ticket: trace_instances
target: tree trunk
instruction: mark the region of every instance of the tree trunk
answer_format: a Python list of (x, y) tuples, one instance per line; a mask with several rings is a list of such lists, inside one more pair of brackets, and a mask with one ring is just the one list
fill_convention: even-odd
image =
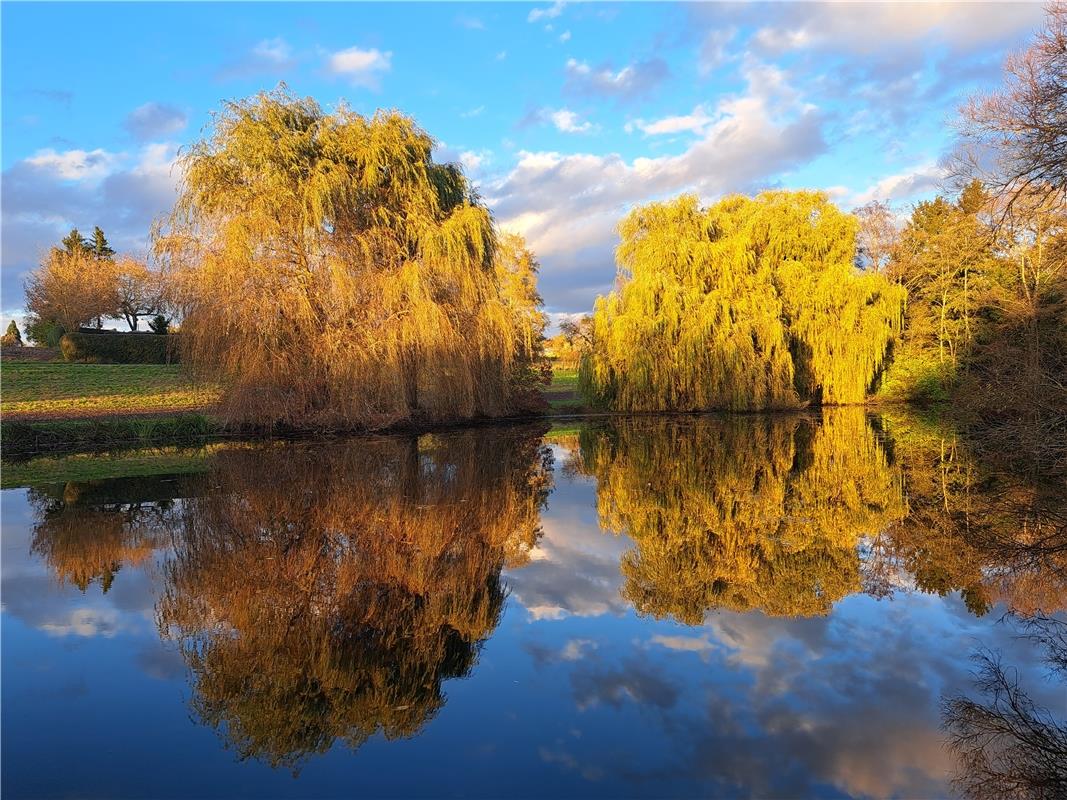
[(403, 362), (405, 396), (406, 406), (410, 416), (415, 416), (418, 409), (418, 370), (417, 357), (415, 353), (410, 352), (405, 355)]

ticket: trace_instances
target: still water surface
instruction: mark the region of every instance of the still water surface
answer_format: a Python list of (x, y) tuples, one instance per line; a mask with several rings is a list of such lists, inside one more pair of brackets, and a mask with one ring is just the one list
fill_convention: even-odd
[(1019, 670), (1036, 700), (1053, 709), (1064, 706), (1063, 684), (1042, 680), (1041, 654), (1002, 618), (1007, 610), (1061, 610), (1066, 597), (1063, 558), (1030, 548), (1019, 530), (1041, 529), (1043, 509), (1063, 513), (1062, 487), (986, 471), (946, 429), (849, 410), (813, 416), (702, 417), (601, 421), (546, 435), (547, 426), (482, 429), (444, 435), (222, 447), (205, 456), (204, 470), (195, 474), (48, 485), (3, 494), (3, 795), (112, 797), (581, 796), (937, 797), (947, 795), (955, 758), (940, 729), (940, 697), (973, 691), (970, 656), (977, 646), (996, 647)]

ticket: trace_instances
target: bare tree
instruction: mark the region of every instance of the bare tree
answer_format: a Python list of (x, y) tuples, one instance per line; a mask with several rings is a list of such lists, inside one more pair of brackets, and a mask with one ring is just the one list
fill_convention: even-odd
[(1004, 213), (1010, 215), (1015, 200), (1021, 195), (1039, 193), (1047, 199), (1067, 200), (1067, 34), (1067, 1), (1055, 0), (1047, 8), (1046, 26), (1027, 50), (1011, 55), (1005, 63), (1005, 80), (1003, 88), (994, 94), (973, 97), (963, 109), (959, 129), (963, 141), (950, 163), (950, 170), (961, 184), (978, 177), (993, 193), (1005, 196)]
[(861, 268), (882, 272), (886, 269), (894, 249), (900, 236), (900, 229), (892, 210), (887, 202), (874, 200), (852, 211), (859, 221), (859, 228), (857, 236), (856, 265)]
[(131, 331), (137, 331), (139, 318), (161, 313), (164, 309), (164, 286), (162, 273), (150, 269), (143, 261), (127, 256), (119, 259), (115, 266), (120, 300), (118, 308), (128, 325)]
[[(949, 741), (959, 760), (954, 786), (964, 797), (976, 800), (988, 798), (1030, 798), (1041, 800), (1067, 797), (1067, 724), (1054, 718), (1048, 710), (1038, 707), (1020, 685), (1017, 671), (1003, 664), (998, 654), (984, 650), (975, 656), (977, 665), (976, 686), (987, 699), (983, 703), (961, 695), (944, 700), (942, 707), (943, 727), (949, 735)], [(1052, 674), (1061, 679), (1067, 676), (1067, 623), (1046, 616), (1034, 616), (1023, 620), (1024, 636), (1043, 648)]]

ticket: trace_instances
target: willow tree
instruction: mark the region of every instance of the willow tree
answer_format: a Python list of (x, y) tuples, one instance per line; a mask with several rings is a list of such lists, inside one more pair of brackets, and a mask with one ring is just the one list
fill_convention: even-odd
[(823, 194), (807, 192), (768, 192), (753, 198), (734, 196), (703, 209), (692, 195), (635, 209), (620, 223), (620, 289), (597, 302), (594, 318), (594, 347), (582, 366), (581, 387), (594, 401), (631, 411), (782, 408), (813, 400), (831, 404), (861, 402), (878, 372), (897, 325), (903, 293), (879, 275), (858, 273), (854, 267), (856, 220), (835, 208)]
[(791, 406), (798, 402), (793, 387), (793, 368), (781, 319), (783, 311), (766, 265), (750, 258), (742, 211), (751, 201), (733, 197), (710, 209), (700, 209), (696, 197), (685, 196), (669, 203), (656, 203), (633, 210), (620, 224), (621, 243), (617, 252), (622, 286), (618, 291), (597, 300), (593, 320), (593, 347), (581, 366), (581, 384), (587, 395), (620, 409), (638, 411), (724, 407), (735, 409)]
[(542, 309), (543, 302), (537, 288), (537, 277), (540, 266), (534, 254), (527, 247), (523, 237), (509, 232), (499, 238), (494, 263), (501, 296), (511, 316), (517, 350), (509, 380), (509, 390), (513, 406), (520, 410), (537, 411), (548, 407), (541, 390), (551, 381), (551, 371), (544, 351), (545, 341), (544, 333), (548, 320)]
[(511, 376), (525, 349), (509, 303), (502, 297), (494, 262), (496, 236), (489, 211), (477, 201), (458, 166), (433, 162), (431, 137), (400, 113), (380, 111), (368, 119), (343, 106), (328, 115), (311, 99), (297, 99), (281, 90), (224, 105), (208, 137), (192, 146), (182, 161), (183, 181), (174, 214), (157, 239), (158, 250), (181, 277), (185, 359), (202, 374), (227, 386), (223, 405), (232, 420), (257, 424), (284, 423), (305, 426), (378, 426), (409, 419), (436, 420), (508, 413), (512, 408)]
[(599, 431), (583, 433), (579, 468), (596, 476), (598, 509), (602, 527), (631, 537), (636, 547), (623, 556), (621, 568), (626, 580), (623, 594), (639, 612), (698, 625), (710, 609), (761, 610), (772, 616), (804, 616), (828, 613), (836, 600), (862, 589), (859, 541), (903, 515), (899, 482), (880, 443), (860, 409), (827, 410), (820, 421), (793, 416), (700, 418), (685, 423), (626, 419)]
[(389, 738), (412, 736), (445, 705), (442, 682), (470, 674), (482, 643), (498, 625), (507, 592), (500, 575), (505, 566), (522, 564), (539, 537), (540, 509), (549, 489), (550, 474), (541, 445), (541, 430), (512, 430), (504, 439), (475, 431), (449, 436), (393, 437), (314, 448), (237, 448), (221, 451), (212, 461), (210, 490), (186, 501), (157, 611), (161, 633), (177, 642), (193, 678), (192, 706), (198, 719), (216, 729), (241, 756), (295, 768), (310, 754), (328, 751), (339, 738), (353, 749), (378, 732)]

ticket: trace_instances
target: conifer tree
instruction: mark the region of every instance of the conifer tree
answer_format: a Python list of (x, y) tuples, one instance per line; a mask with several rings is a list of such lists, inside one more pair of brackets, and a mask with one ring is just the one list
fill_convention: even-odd
[(4, 347), (19, 347), (23, 345), (21, 334), (15, 320), (13, 318), (9, 323), (6, 332), (0, 340)]
[(61, 244), (66, 253), (71, 256), (82, 253), (89, 252), (91, 249), (89, 242), (83, 237), (77, 228), (72, 228), (68, 235), (61, 240)]
[(94, 256), (101, 259), (109, 259), (113, 257), (115, 253), (114, 249), (110, 245), (101, 228), (96, 225), (93, 232), (93, 238), (89, 246)]

